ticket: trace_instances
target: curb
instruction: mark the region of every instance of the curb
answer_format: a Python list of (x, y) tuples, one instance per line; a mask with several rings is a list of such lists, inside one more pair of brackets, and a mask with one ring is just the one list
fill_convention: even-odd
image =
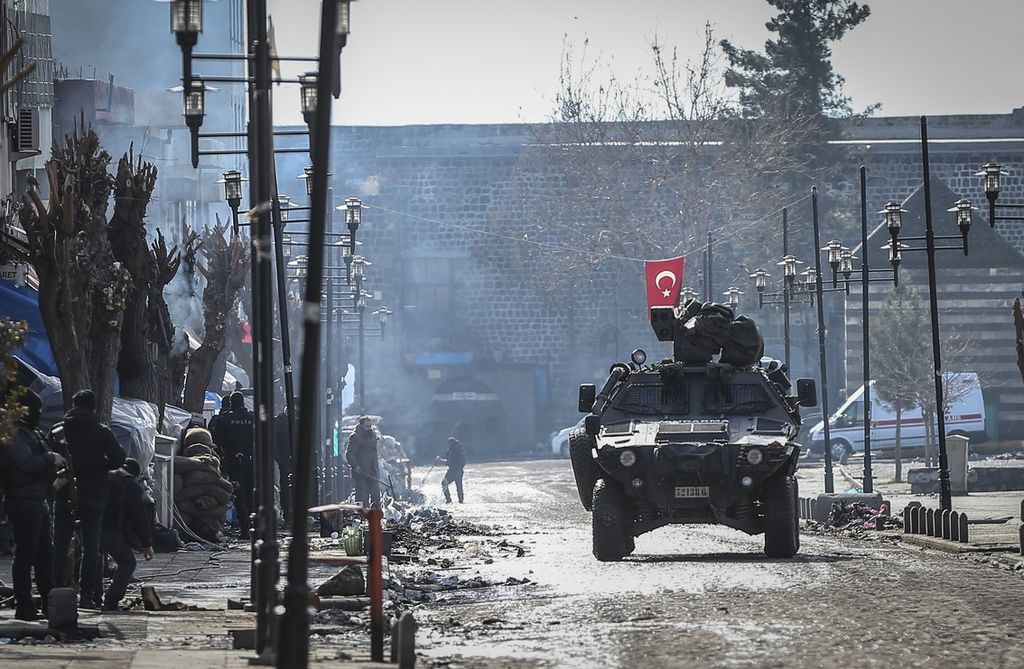
[(916, 534), (903, 534), (901, 540), (906, 543), (918, 546), (955, 554), (994, 552), (1007, 553), (1017, 553), (1019, 549), (1018, 545), (1005, 543), (997, 544), (971, 544), (924, 535)]

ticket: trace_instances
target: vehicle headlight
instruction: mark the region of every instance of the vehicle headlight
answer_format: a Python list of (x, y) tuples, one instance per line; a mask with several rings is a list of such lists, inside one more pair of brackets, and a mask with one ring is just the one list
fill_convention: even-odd
[(753, 449), (748, 450), (746, 457), (749, 464), (756, 466), (762, 462), (764, 458), (763, 454), (761, 450), (756, 448), (751, 448)]
[(630, 467), (634, 465), (637, 459), (636, 455), (633, 450), (625, 449), (620, 453), (619, 460), (620, 464), (625, 467)]

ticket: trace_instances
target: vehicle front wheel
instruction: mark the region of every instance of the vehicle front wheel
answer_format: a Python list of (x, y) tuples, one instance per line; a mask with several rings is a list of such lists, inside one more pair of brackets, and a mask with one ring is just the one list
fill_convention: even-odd
[(593, 554), (599, 561), (606, 562), (619, 561), (634, 549), (627, 516), (627, 500), (620, 486), (612, 481), (600, 480), (593, 491), (592, 515), (593, 523)]
[(587, 434), (582, 428), (571, 431), (568, 441), (568, 450), (577, 490), (583, 507), (587, 510), (591, 510), (595, 485), (601, 474), (592, 454), (596, 443), (594, 437)]
[(765, 553), (771, 558), (790, 558), (798, 552), (800, 543), (799, 532), (799, 510), (798, 483), (792, 475), (776, 475), (766, 481), (763, 499), (765, 507)]

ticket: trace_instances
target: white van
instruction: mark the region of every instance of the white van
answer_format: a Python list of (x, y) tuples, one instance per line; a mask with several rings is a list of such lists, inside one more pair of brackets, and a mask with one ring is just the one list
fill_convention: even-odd
[[(985, 440), (985, 410), (979, 379), (976, 373), (944, 373), (944, 382), (960, 398), (945, 414), (946, 434), (966, 435), (976, 442)], [(845, 463), (850, 454), (864, 452), (864, 389), (861, 385), (833, 414), (829, 423), (833, 462)], [(895, 443), (897, 421), (895, 412), (884, 406), (873, 391), (871, 411), (872, 424), (871, 433), (872, 453), (883, 452), (891, 456)], [(901, 416), (901, 448), (923, 448), (925, 444), (924, 422), (920, 409), (915, 408), (903, 412)], [(809, 453), (821, 456), (824, 447), (823, 422), (819, 421), (809, 432)]]

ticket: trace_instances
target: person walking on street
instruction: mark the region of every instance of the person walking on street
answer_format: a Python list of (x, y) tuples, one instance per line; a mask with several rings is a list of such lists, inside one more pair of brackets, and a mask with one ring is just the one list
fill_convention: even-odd
[(362, 416), (355, 429), (349, 438), (346, 451), (346, 458), (351, 468), (355, 490), (356, 502), (366, 507), (380, 508), (379, 470), (378, 461), (378, 445), (379, 437), (372, 424), (372, 419), (368, 416)]
[[(82, 539), (82, 558), (79, 595), (82, 607), (102, 608), (102, 567), (100, 550), (103, 517), (108, 491), (107, 472), (120, 468), (125, 463), (125, 454), (109, 427), (101, 422), (96, 412), (96, 397), (92, 390), (85, 389), (78, 392), (72, 397), (72, 407), (63, 418), (63, 430), (75, 475), (78, 505), (78, 518)], [(58, 549), (58, 560), (67, 553), (67, 544), (62, 537)], [(62, 573), (61, 585), (67, 585), (70, 577)]]
[(67, 463), (60, 454), (47, 450), (44, 440), (37, 430), (42, 404), (38, 395), (26, 388), (18, 399), (23, 411), (14, 428), (14, 434), (0, 445), (0, 478), (6, 497), (6, 511), (12, 526), (16, 546), (12, 568), (13, 586), (17, 620), (36, 620), (41, 617), (33, 599), (31, 589), (33, 570), (38, 591), (43, 604), (42, 611), (45, 618), (47, 596), (53, 586), (52, 563), (52, 547), (50, 531), (51, 518), (47, 501), (56, 472)]
[(218, 417), (214, 428), (213, 439), (224, 455), (222, 463), (224, 472), (238, 485), (235, 495), (235, 510), (242, 539), (248, 539), (250, 534), (250, 514), (255, 510), (253, 505), (254, 487), (253, 455), (254, 449), (254, 416), (245, 406), (243, 393), (236, 391), (230, 395), (230, 409)]
[(141, 471), (138, 461), (128, 458), (123, 468), (108, 473), (109, 491), (108, 502), (103, 521), (102, 543), (104, 552), (114, 560), (116, 568), (112, 581), (104, 596), (103, 609), (107, 611), (117, 611), (130, 583), (137, 564), (129, 535), (136, 536), (143, 547), (143, 558), (148, 561), (153, 558), (152, 539), (152, 523), (148, 515), (142, 487), (138, 481)]
[(458, 500), (460, 504), (464, 502), (463, 477), (465, 462), (465, 451), (462, 443), (455, 436), (449, 436), (448, 441), (448, 448), (446, 457), (441, 460), (449, 467), (442, 481), (442, 487), (446, 503), (451, 503), (449, 484), (455, 483)]

